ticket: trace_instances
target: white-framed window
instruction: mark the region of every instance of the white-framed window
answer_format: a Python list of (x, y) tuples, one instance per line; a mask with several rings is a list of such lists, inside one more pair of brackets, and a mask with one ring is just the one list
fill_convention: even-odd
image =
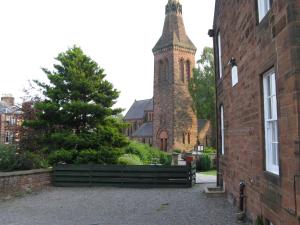
[(263, 77), (264, 102), (264, 115), (265, 137), (265, 150), (266, 166), (266, 170), (272, 173), (279, 175), (279, 165), (278, 142), (278, 130), (277, 109), (276, 86), (275, 71), (272, 69), (266, 73)]
[(271, 4), (270, 0), (257, 0), (258, 10), (258, 18), (260, 23), (262, 20), (266, 15), (270, 9), (271, 5)]
[(235, 65), (233, 65), (231, 70), (232, 80), (232, 87), (236, 85), (238, 82), (238, 67)]
[(219, 74), (219, 78), (222, 78), (223, 74), (222, 58), (222, 52), (221, 39), (221, 35), (219, 30), (217, 37), (218, 41), (218, 58)]
[(220, 107), (220, 126), (221, 142), (221, 153), (223, 156), (225, 152), (224, 139), (224, 108), (222, 104)]
[(5, 143), (9, 143), (10, 135), (10, 133), (8, 132), (6, 132), (5, 139)]

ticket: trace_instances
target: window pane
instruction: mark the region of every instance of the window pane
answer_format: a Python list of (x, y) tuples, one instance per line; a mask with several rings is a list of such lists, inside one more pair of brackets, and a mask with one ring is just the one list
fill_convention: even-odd
[(259, 22), (263, 19), (270, 9), (270, 0), (257, 0), (258, 4), (258, 10), (259, 18)]
[(274, 165), (278, 165), (277, 152), (277, 143), (272, 143), (272, 164)]
[(219, 69), (219, 78), (223, 77), (222, 76), (222, 71), (223, 73), (222, 68), (222, 51), (221, 40), (221, 36), (219, 31), (218, 36), (218, 53)]
[(223, 155), (225, 151), (224, 144), (224, 110), (222, 105), (220, 109), (221, 123), (221, 152)]
[(238, 83), (238, 71), (237, 66), (233, 66), (232, 69), (232, 86), (233, 86)]
[(277, 121), (273, 121), (272, 124), (272, 142), (277, 142), (278, 140), (278, 139), (277, 132), (278, 134), (277, 129)]

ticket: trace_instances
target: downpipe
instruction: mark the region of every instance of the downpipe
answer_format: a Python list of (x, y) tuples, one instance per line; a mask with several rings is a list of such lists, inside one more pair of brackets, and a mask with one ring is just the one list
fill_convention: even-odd
[(241, 181), (239, 184), (239, 212), (237, 214), (237, 220), (240, 221), (245, 221), (246, 214), (245, 211), (245, 189), (246, 185), (244, 181)]

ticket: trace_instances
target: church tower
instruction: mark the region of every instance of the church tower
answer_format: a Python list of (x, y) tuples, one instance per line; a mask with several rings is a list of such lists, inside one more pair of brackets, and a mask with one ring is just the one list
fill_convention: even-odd
[(165, 20), (162, 35), (153, 49), (154, 59), (154, 109), (153, 132), (153, 145), (165, 151), (170, 151), (174, 149), (189, 150), (193, 149), (197, 141), (197, 120), (195, 114), (192, 109), (192, 99), (188, 90), (188, 84), (192, 74), (192, 70), (195, 65), (195, 58), (196, 48), (187, 35), (185, 29), (182, 16), (182, 6), (179, 0), (168, 0), (165, 10)]

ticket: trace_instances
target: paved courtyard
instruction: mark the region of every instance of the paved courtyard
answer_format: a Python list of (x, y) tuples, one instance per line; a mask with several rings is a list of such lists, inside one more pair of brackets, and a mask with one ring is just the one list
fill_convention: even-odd
[(191, 189), (132, 189), (103, 187), (97, 188), (58, 188), (52, 187), (39, 193), (28, 195), (8, 201), (0, 202), (0, 224), (3, 225), (236, 225), (235, 216), (236, 210), (223, 198), (208, 198), (202, 193), (204, 185), (197, 185)]

